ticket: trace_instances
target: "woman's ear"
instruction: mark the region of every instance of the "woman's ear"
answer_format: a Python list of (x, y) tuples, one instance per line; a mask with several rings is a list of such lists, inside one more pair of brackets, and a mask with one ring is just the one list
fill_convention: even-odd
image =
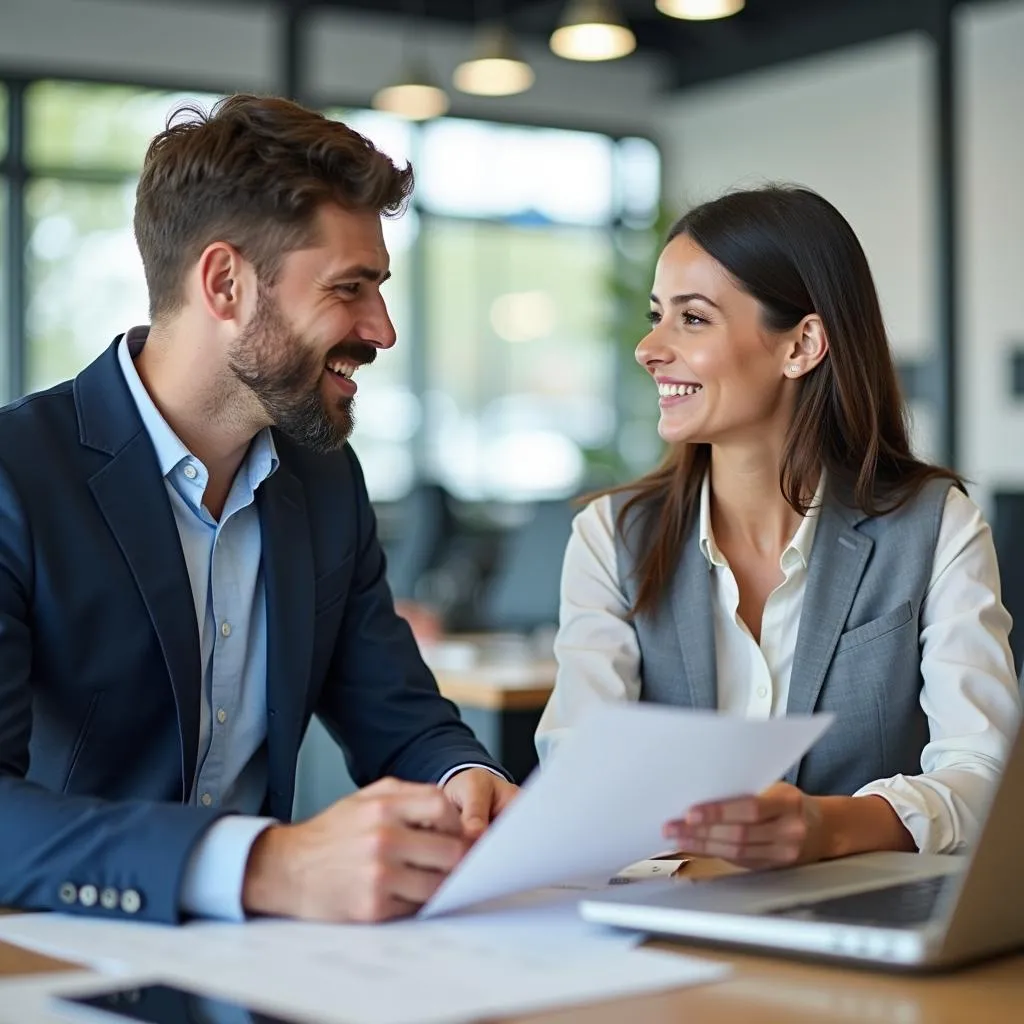
[(794, 379), (800, 378), (817, 366), (827, 355), (829, 347), (827, 335), (822, 319), (817, 314), (810, 314), (803, 319), (794, 331), (794, 340), (785, 347), (786, 359), (784, 369), (785, 376)]

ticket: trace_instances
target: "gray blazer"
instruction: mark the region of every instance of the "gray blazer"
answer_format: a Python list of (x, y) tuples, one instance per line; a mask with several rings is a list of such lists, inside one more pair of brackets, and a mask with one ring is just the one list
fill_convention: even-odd
[[(837, 722), (786, 778), (811, 794), (850, 794), (871, 781), (901, 773), (919, 774), (921, 753), (929, 738), (928, 721), (918, 702), (923, 685), (919, 642), (921, 605), (930, 579), (938, 535), (950, 482), (931, 481), (917, 497), (895, 512), (874, 518), (848, 506), (828, 487), (814, 538), (790, 684), (787, 713), (799, 714), (831, 710)], [(641, 700), (704, 709), (717, 707), (716, 659), (709, 566), (699, 548), (699, 531), (695, 516), (668, 598), (653, 615), (640, 615), (635, 622), (641, 655)], [(631, 603), (636, 599), (635, 552), (645, 510), (633, 507), (627, 520), (625, 540), (616, 530), (617, 565), (621, 590)], [(612, 496), (612, 512), (617, 517), (629, 493)]]

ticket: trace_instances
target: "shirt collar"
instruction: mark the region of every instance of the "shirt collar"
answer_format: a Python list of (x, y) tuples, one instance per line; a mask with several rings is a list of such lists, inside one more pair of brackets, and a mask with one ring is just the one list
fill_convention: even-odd
[[(123, 337), (118, 347), (118, 360), (127, 385), (137, 407), (141, 419), (154, 447), (161, 473), (166, 478), (179, 466), (190, 460), (199, 462), (177, 435), (161, 414), (145, 387), (133, 362), (146, 342), (148, 327), (132, 327)], [(252, 439), (243, 467), (253, 491), (278, 468), (279, 460), (271, 430), (265, 427)]]
[[(818, 514), (825, 494), (827, 471), (822, 467), (817, 488), (808, 514), (802, 518), (797, 529), (780, 557), (780, 566), (786, 573), (798, 567), (807, 570), (816, 530)], [(704, 475), (701, 487), (699, 505), (699, 547), (710, 567), (724, 568), (729, 564), (715, 542), (710, 519), (710, 471)]]

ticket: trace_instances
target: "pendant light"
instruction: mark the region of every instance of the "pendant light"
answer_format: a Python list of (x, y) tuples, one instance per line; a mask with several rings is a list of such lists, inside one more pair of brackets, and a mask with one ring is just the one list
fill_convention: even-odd
[(745, 5), (745, 0), (656, 0), (656, 8), (665, 15), (678, 19), (699, 21), (719, 19), (734, 15), (743, 9)]
[(555, 54), (567, 59), (583, 61), (601, 61), (621, 58), (632, 52), (636, 46), (636, 40), (612, 0), (569, 0), (562, 15), (559, 25), (550, 37), (550, 47)]
[[(414, 121), (421, 121), (440, 116), (448, 111), (450, 104), (448, 95), (431, 76), (422, 59), (414, 59), (410, 52), (412, 45), (412, 29), (406, 26), (403, 36), (403, 48), (402, 71), (397, 81), (380, 89), (371, 100), (371, 107)], [(417, 12), (406, 10), (407, 22), (414, 13), (425, 14), (422, 2)]]
[(472, 57), (456, 67), (453, 78), (453, 85), (462, 92), (485, 96), (507, 96), (524, 92), (533, 85), (535, 78), (533, 69), (518, 55), (511, 32), (501, 23), (481, 26), (477, 33), (477, 38)]
[(449, 109), (450, 103), (448, 95), (429, 75), (424, 68), (418, 68), (413, 64), (408, 63), (398, 81), (379, 90), (373, 97), (371, 103), (374, 109), (391, 113), (415, 121), (425, 120), (443, 115)]

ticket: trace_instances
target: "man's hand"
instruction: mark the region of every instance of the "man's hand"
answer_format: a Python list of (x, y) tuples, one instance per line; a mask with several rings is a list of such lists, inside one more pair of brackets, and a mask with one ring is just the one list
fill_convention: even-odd
[(378, 921), (410, 914), (426, 902), (465, 853), (469, 845), (455, 805), (435, 786), (384, 779), (338, 802), (314, 818), (296, 825), (273, 826), (258, 837), (250, 852), (243, 884), (242, 903), (247, 912), (326, 921)]
[(826, 855), (825, 844), (826, 838), (821, 809), (815, 798), (808, 796), (795, 786), (777, 782), (761, 794), (694, 806), (684, 819), (668, 822), (662, 833), (687, 853), (725, 859), (747, 868), (779, 867), (817, 861)]
[(443, 786), (443, 792), (460, 814), (464, 833), (470, 842), (475, 841), (484, 832), (488, 825), (518, 794), (519, 788), (484, 768), (468, 768), (457, 773)]

